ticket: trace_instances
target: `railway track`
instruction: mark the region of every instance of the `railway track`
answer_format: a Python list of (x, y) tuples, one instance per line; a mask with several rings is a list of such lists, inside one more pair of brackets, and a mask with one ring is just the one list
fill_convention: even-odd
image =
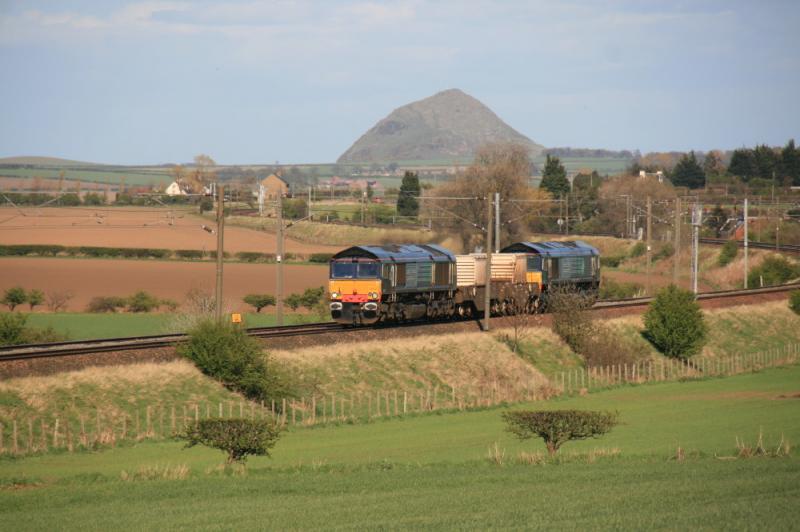
[[(107, 353), (123, 351), (160, 348), (173, 346), (187, 339), (186, 334), (167, 334), (146, 336), (36, 344), (0, 347), (0, 362), (42, 358), (65, 357), (77, 355)], [(342, 332), (354, 329), (339, 324), (327, 322), (288, 326), (251, 328), (246, 330), (252, 336), (265, 339)], [(800, 288), (800, 283), (795, 284), (744, 290), (732, 290), (702, 293), (697, 296), (698, 300), (719, 299), (775, 293), (786, 292)], [(652, 302), (653, 297), (640, 297), (618, 300), (601, 300), (596, 302), (593, 308), (600, 310), (605, 309), (644, 306)], [(410, 323), (404, 325), (417, 326), (422, 324)]]

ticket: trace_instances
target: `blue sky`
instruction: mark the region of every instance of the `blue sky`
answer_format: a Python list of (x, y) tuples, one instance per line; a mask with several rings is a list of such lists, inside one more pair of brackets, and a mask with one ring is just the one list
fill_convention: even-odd
[(46, 155), (117, 164), (153, 164), (189, 161), (197, 153), (207, 153), (223, 164), (334, 161), (357, 137), (396, 107), (449, 88), (460, 88), (485, 103), (511, 126), (543, 145), (657, 151), (740, 147), (760, 143), (783, 145), (789, 137), (800, 139), (800, 1), (593, 2), (483, 1), (456, 0), (376, 2), (292, 1), (29, 1), (0, 0), (0, 155)]

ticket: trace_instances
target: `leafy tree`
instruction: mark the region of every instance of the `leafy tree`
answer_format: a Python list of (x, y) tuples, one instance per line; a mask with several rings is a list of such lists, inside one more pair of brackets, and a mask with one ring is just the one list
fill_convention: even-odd
[(296, 311), (302, 304), (302, 294), (293, 293), (284, 299), (284, 303), (290, 307), (292, 311)]
[(268, 420), (235, 419), (204, 419), (190, 426), (181, 437), (187, 441), (186, 448), (200, 444), (227, 452), (227, 463), (239, 462), (243, 463), (249, 455), (260, 456), (269, 456), (269, 450), (274, 446), (278, 439), (282, 428), (275, 421)]
[(547, 155), (543, 176), (540, 187), (546, 190), (556, 197), (560, 195), (566, 195), (570, 190), (570, 184), (566, 176), (566, 171), (559, 158), (555, 156)]
[(698, 163), (694, 152), (692, 151), (689, 155), (684, 154), (678, 163), (674, 168), (671, 174), (671, 181), (676, 186), (685, 186), (691, 189), (700, 188), (705, 186), (706, 177), (702, 167)]
[(781, 174), (788, 179), (791, 185), (796, 186), (800, 186), (800, 148), (796, 148), (794, 139), (790, 139), (781, 152)]
[(179, 354), (193, 361), (203, 373), (212, 377), (231, 390), (241, 393), (250, 399), (267, 401), (280, 399), (293, 396), (286, 377), (273, 367), (258, 340), (247, 335), (245, 331), (229, 323), (220, 323), (214, 320), (208, 319), (201, 321), (189, 331), (186, 343), (178, 347)]
[(125, 307), (128, 303), (128, 299), (117, 296), (98, 296), (91, 299), (87, 307), (87, 311), (91, 313), (113, 313), (120, 309)]
[(502, 418), (508, 425), (507, 430), (522, 440), (537, 436), (543, 439), (551, 456), (555, 454), (563, 444), (569, 441), (596, 438), (610, 431), (618, 422), (617, 414), (609, 412), (569, 410), (554, 411), (512, 411), (503, 413)]
[(307, 288), (304, 292), (300, 297), (300, 304), (308, 310), (312, 310), (313, 308), (319, 304), (320, 300), (324, 297), (325, 293), (324, 287), (319, 287), (317, 288)]
[(723, 174), (725, 170), (722, 160), (720, 152), (716, 150), (711, 150), (706, 155), (703, 164), (703, 170), (707, 177), (710, 176), (718, 176)]
[(685, 359), (700, 352), (706, 340), (707, 328), (701, 309), (692, 292), (671, 285), (659, 291), (644, 317), (645, 330), (644, 334), (656, 348), (668, 357)]
[(156, 309), (160, 304), (159, 299), (145, 291), (139, 291), (128, 298), (128, 310), (135, 313), (142, 312), (149, 312)]
[(734, 150), (728, 168), (728, 173), (741, 178), (742, 180), (747, 181), (751, 178), (756, 176), (756, 169), (754, 160), (752, 150), (744, 148)]
[(27, 297), (27, 301), (30, 307), (30, 310), (33, 311), (36, 306), (43, 304), (45, 299), (45, 295), (43, 291), (38, 289), (33, 289), (28, 292)]
[(779, 285), (800, 277), (800, 266), (796, 265), (780, 255), (770, 255), (757, 267), (752, 269), (748, 275), (748, 286), (751, 287)]
[(402, 180), (397, 203), (397, 211), (400, 216), (416, 217), (419, 213), (419, 203), (417, 198), (420, 196), (421, 189), (418, 174), (410, 171), (406, 171)]
[(93, 206), (98, 206), (103, 205), (107, 202), (104, 197), (98, 193), (90, 192), (85, 195), (83, 199), (84, 205)]
[(764, 179), (772, 180), (778, 170), (779, 162), (779, 152), (772, 148), (766, 145), (758, 145), (753, 151), (753, 159), (755, 163), (756, 175), (761, 178)]
[(267, 294), (247, 294), (243, 299), (244, 302), (252, 306), (253, 306), (259, 314), (261, 309), (269, 306), (273, 306), (276, 304), (276, 300), (274, 296)]
[(12, 312), (19, 305), (24, 304), (27, 300), (27, 292), (20, 286), (16, 286), (10, 288), (5, 291), (3, 298), (0, 303), (7, 305)]

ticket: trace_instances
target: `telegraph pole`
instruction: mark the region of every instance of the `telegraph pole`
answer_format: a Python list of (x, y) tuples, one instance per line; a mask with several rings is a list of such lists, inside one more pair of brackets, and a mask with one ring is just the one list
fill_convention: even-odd
[(744, 288), (747, 289), (748, 287), (748, 236), (749, 225), (748, 220), (749, 216), (748, 211), (748, 200), (745, 196), (744, 201)]
[(695, 204), (692, 215), (692, 224), (693, 228), (692, 241), (692, 289), (695, 294), (698, 293), (699, 255), (699, 228), (701, 224), (701, 217), (702, 213), (700, 205)]
[(651, 292), (651, 281), (650, 283), (652, 249), (651, 244), (652, 220), (652, 204), (651, 197), (648, 195), (646, 202), (646, 207), (647, 217), (646, 222), (647, 226), (646, 229), (647, 233), (646, 248), (646, 292), (649, 296)]
[(495, 224), (495, 252), (499, 254), (500, 244), (500, 193), (494, 193)]
[(279, 190), (277, 197), (276, 207), (277, 225), (277, 242), (276, 265), (276, 325), (280, 326), (283, 325), (283, 312), (284, 308), (283, 297), (283, 272), (284, 238), (284, 227), (282, 207), (282, 194)]
[(566, 195), (565, 208), (565, 231), (566, 235), (569, 235), (569, 193), (568, 191)]
[(483, 330), (488, 332), (490, 327), (491, 281), (491, 269), (492, 247), (493, 243), (492, 238), (492, 195), (488, 194), (486, 199), (487, 203), (487, 242), (486, 244), (487, 254), (485, 288), (484, 307), (484, 319)]
[(676, 197), (675, 209), (674, 234), (674, 253), (673, 276), (673, 282), (677, 287), (679, 282), (680, 250), (680, 246), (681, 242), (680, 238), (681, 224), (681, 201), (680, 197)]
[(312, 188), (313, 187), (309, 186), (308, 191), (307, 215), (310, 221), (312, 218)]
[(215, 308), (216, 320), (222, 322), (223, 300), (223, 267), (224, 245), (224, 189), (223, 185), (216, 186), (217, 194), (217, 239), (216, 262)]

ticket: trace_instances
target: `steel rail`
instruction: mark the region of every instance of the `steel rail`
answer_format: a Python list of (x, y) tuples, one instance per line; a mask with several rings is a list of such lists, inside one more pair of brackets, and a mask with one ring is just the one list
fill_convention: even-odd
[[(29, 344), (0, 347), (0, 361), (5, 361), (109, 352), (167, 347), (178, 344), (189, 337), (185, 334), (168, 334), (166, 335), (156, 335), (59, 342), (43, 344)], [(260, 338), (275, 338), (336, 331), (344, 328), (341, 324), (327, 322), (273, 327), (262, 327), (246, 329), (249, 335)]]
[[(0, 347), (0, 362), (39, 358), (56, 357), (157, 348), (173, 346), (187, 339), (186, 334), (169, 334), (92, 340), (57, 342), (45, 344), (31, 344)], [(318, 323), (272, 327), (247, 328), (248, 335), (264, 339), (348, 331), (353, 329), (337, 323), (325, 322)], [(786, 292), (800, 288), (800, 282), (792, 284), (743, 290), (731, 290), (701, 293), (696, 296), (698, 300), (716, 299)], [(598, 300), (591, 309), (604, 309), (643, 306), (653, 301), (653, 296), (613, 300)], [(417, 322), (402, 325), (425, 325)]]

